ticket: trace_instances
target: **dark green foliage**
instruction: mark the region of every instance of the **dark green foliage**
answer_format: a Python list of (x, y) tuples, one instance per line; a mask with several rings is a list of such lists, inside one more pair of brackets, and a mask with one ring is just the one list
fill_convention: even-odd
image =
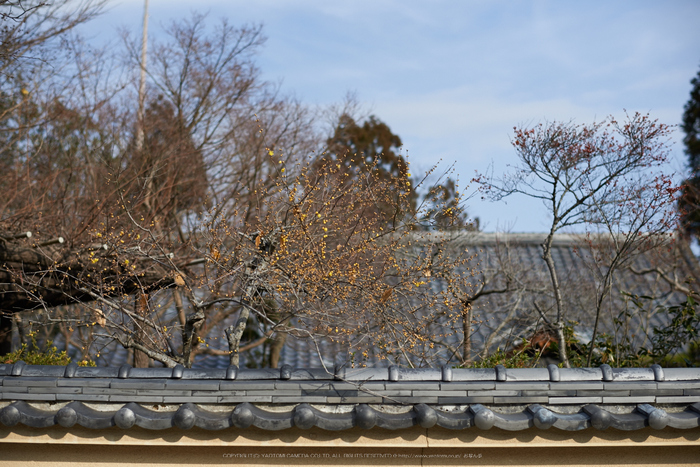
[(689, 160), (689, 164), (694, 173), (700, 172), (700, 71), (697, 76), (691, 81), (693, 87), (691, 91), (689, 100), (684, 107), (683, 122), (681, 126), (685, 134), (684, 142)]
[(388, 126), (374, 116), (370, 116), (360, 127), (353, 118), (344, 114), (340, 119), (333, 136), (327, 140), (328, 151), (336, 161), (348, 168), (359, 168), (371, 166), (376, 162), (376, 169), (379, 173), (381, 178), (394, 177), (405, 177), (408, 173), (408, 167), (404, 157), (396, 152), (403, 146), (400, 137), (394, 134)]
[(540, 360), (541, 352), (538, 351), (533, 354), (529, 351), (533, 349), (526, 345), (524, 347), (515, 352), (505, 352), (499, 348), (495, 352), (480, 360), (468, 366), (470, 368), (493, 368), (497, 365), (502, 365), (507, 368), (528, 368), (537, 366)]
[[(411, 178), (407, 161), (399, 152), (402, 142), (399, 136), (393, 133), (387, 124), (372, 115), (359, 125), (350, 115), (342, 115), (332, 137), (327, 140), (327, 151), (316, 162), (318, 167), (331, 162), (339, 165), (340, 172), (347, 175), (349, 184), (356, 182), (361, 174), (372, 171), (379, 183), (394, 179), (401, 180), (410, 205), (409, 212), (395, 213), (387, 206), (380, 206), (381, 210), (390, 219), (394, 220), (401, 215), (420, 215), (422, 225), (427, 228), (437, 228), (442, 230), (459, 229), (478, 230), (478, 220), (470, 221), (463, 207), (463, 201), (454, 180), (448, 176), (441, 177), (439, 183), (429, 189), (422, 197), (422, 204), (418, 206), (418, 193), (425, 180), (414, 186), (416, 180)], [(397, 199), (402, 195), (397, 193)]]
[(424, 197), (424, 204), (426, 207), (425, 222), (431, 224), (426, 227), (437, 228), (441, 230), (479, 230), (479, 218), (470, 221), (463, 205), (462, 199), (455, 182), (452, 178), (447, 177), (444, 182), (433, 187)]
[[(654, 327), (650, 337), (643, 346), (635, 342), (635, 337), (627, 332), (617, 332), (617, 338), (611, 334), (601, 333), (595, 338), (595, 347), (590, 366), (595, 367), (605, 364), (615, 367), (647, 367), (655, 363), (665, 367), (700, 367), (700, 314), (698, 310), (700, 295), (693, 293), (688, 296), (685, 302), (675, 306), (656, 308), (657, 313), (667, 315), (670, 322), (666, 327)], [(499, 349), (471, 366), (475, 368), (491, 368), (499, 364), (509, 368), (523, 368), (540, 366), (544, 356), (558, 356), (558, 342), (554, 339), (544, 348), (537, 348), (525, 340), (515, 351), (505, 352)], [(582, 342), (577, 338), (573, 328), (579, 323), (569, 322), (565, 328), (566, 343), (570, 351), (569, 359), (572, 367), (587, 367), (586, 360), (592, 344)], [(625, 294), (634, 310), (647, 314), (653, 303), (653, 297)], [(618, 329), (622, 329), (625, 323), (630, 317), (632, 310), (625, 310), (614, 321)]]
[(160, 95), (148, 105), (145, 114), (143, 150), (139, 151), (135, 149), (127, 158), (127, 172), (122, 174), (123, 182), (128, 185), (135, 204), (143, 203), (145, 211), (140, 213), (148, 219), (168, 215), (171, 226), (179, 223), (173, 218), (184, 212), (201, 209), (205, 201), (207, 180), (202, 151), (196, 145), (190, 131), (186, 126), (182, 116), (177, 113), (175, 107)]
[(396, 200), (405, 196), (409, 197), (409, 212), (395, 212), (394, 207), (384, 204), (376, 206), (387, 222), (394, 225), (405, 215), (416, 212), (417, 197), (414, 192), (407, 161), (399, 152), (402, 145), (400, 137), (392, 132), (388, 125), (374, 116), (370, 117), (359, 126), (350, 115), (342, 115), (332, 137), (327, 140), (327, 151), (317, 159), (316, 166), (320, 168), (329, 163), (338, 165), (340, 175), (347, 177), (347, 183), (354, 183), (361, 180), (362, 175), (371, 172), (377, 183), (388, 183), (392, 180), (399, 180), (404, 189), (396, 193)]
[[(700, 295), (694, 293), (687, 296), (686, 301), (678, 305), (665, 308), (660, 311), (668, 314), (671, 321), (669, 325), (663, 328), (655, 327), (651, 342), (651, 348), (640, 350), (639, 355), (663, 366), (670, 367), (695, 367), (700, 365), (700, 355), (698, 355), (698, 346), (700, 342), (700, 315), (698, 311), (698, 302)], [(635, 306), (643, 307), (645, 301), (651, 300), (651, 297), (634, 297)]]
[(684, 108), (682, 128), (685, 134), (684, 140), (683, 140), (691, 174), (684, 184), (683, 195), (679, 203), (682, 216), (683, 227), (686, 232), (696, 237), (700, 234), (700, 73), (691, 81), (692, 87), (689, 99)]

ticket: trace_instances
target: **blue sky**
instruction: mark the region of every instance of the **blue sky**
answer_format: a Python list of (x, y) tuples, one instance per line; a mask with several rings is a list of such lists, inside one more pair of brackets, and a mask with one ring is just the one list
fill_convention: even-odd
[[(668, 124), (678, 124), (690, 91), (690, 81), (700, 69), (700, 1), (551, 1), (361, 0), (338, 2), (315, 0), (198, 0), (150, 0), (150, 33), (156, 35), (171, 21), (194, 12), (207, 12), (212, 23), (225, 16), (233, 24), (262, 23), (268, 40), (257, 61), (266, 79), (281, 82), (283, 90), (314, 106), (340, 102), (349, 91), (401, 137), (415, 173), (441, 160), (446, 166), (454, 163), (462, 184), (491, 166), (498, 175), (517, 161), (509, 142), (513, 126), (555, 120), (573, 120), (581, 124), (638, 110)], [(544, 232), (548, 223), (546, 212), (537, 201), (515, 198), (499, 203), (483, 202), (477, 197), (469, 200), (468, 213), (479, 217), (486, 231)], [(118, 38), (118, 26), (139, 33), (143, 0), (114, 1), (108, 14), (83, 30), (87, 35)], [(670, 171), (684, 171), (681, 135), (677, 131)]]

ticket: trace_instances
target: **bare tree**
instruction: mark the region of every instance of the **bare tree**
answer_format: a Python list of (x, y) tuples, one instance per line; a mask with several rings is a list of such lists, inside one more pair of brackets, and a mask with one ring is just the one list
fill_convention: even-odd
[[(352, 184), (343, 165), (327, 161), (320, 167), (316, 164), (289, 171), (298, 175), (286, 176), (286, 163), (278, 164), (281, 178), (273, 193), (260, 194), (264, 201), (251, 222), (217, 219), (208, 224), (215, 226), (207, 235), (211, 235), (208, 272), (215, 275), (205, 278), (205, 283), (222, 283), (221, 290), (206, 305), (225, 302), (232, 303), (240, 310), (237, 323), (228, 329), (231, 358), (235, 363), (243, 332), (250, 319), (257, 323), (263, 336), (286, 334), (313, 339), (328, 339), (342, 342), (360, 358), (377, 345), (387, 358), (413, 365), (427, 364), (443, 351), (435, 346), (435, 336), (447, 332), (459, 315), (444, 312), (457, 304), (456, 299), (428, 285), (440, 278), (431, 274), (431, 261), (443, 269), (447, 263), (455, 268), (468, 259), (466, 254), (446, 254), (439, 258), (415, 252), (416, 244), (426, 246), (431, 233), (426, 231), (422, 240), (414, 231), (421, 218), (416, 213), (398, 224), (393, 223), (393, 210), (408, 210), (411, 202), (408, 194), (399, 197), (400, 205), (390, 212), (381, 208), (396, 203), (395, 193), (404, 192), (407, 177), (388, 177), (371, 166), (357, 169)], [(468, 276), (454, 274), (453, 282), (468, 281)], [(285, 161), (284, 155), (270, 155)]]
[[(0, 137), (0, 186), (4, 194), (0, 207), (0, 234), (4, 239), (0, 253), (7, 264), (28, 254), (35, 260), (36, 267), (44, 263), (37, 253), (15, 248), (12, 233), (45, 231), (46, 237), (34, 245), (57, 238), (62, 234), (60, 210), (67, 214), (64, 221), (71, 217), (72, 211), (67, 207), (77, 200), (70, 195), (73, 184), (65, 182), (67, 174), (78, 175), (75, 165), (62, 158), (65, 153), (61, 150), (74, 143), (77, 138), (72, 138), (63, 145), (52, 144), (42, 149), (42, 125), (50, 125), (57, 115), (67, 116), (66, 109), (52, 95), (58, 77), (64, 70), (64, 63), (57, 63), (56, 58), (67, 59), (67, 53), (61, 42), (77, 26), (93, 18), (104, 10), (105, 1), (80, 1), (65, 0), (54, 2), (29, 1), (17, 2), (2, 2), (0, 9), (1, 28), (0, 33)], [(3, 296), (3, 311), (16, 305), (10, 294)], [(3, 312), (1, 333), (7, 335), (11, 321)], [(4, 277), (3, 289), (18, 287)], [(93, 129), (88, 122), (82, 134), (91, 133)]]
[(37, 62), (47, 59), (47, 52), (52, 48), (56, 47), (55, 39), (59, 38), (77, 26), (92, 19), (104, 11), (106, 0), (63, 0), (50, 2), (39, 0), (28, 0), (26, 1), (5, 1), (0, 4), (0, 19), (3, 27), (0, 31), (0, 74), (7, 78), (16, 75), (18, 67), (32, 67)]
[[(554, 122), (529, 128), (515, 128), (513, 143), (521, 163), (514, 172), (501, 179), (484, 180), (484, 187), (496, 200), (517, 193), (541, 200), (552, 217), (549, 233), (542, 245), (542, 257), (547, 265), (556, 306), (556, 316), (553, 321), (557, 328), (561, 361), (569, 367), (564, 330), (567, 314), (562, 296), (561, 280), (551, 253), (554, 234), (563, 229), (580, 226), (594, 231), (600, 229), (614, 234), (612, 242), (598, 248), (596, 257), (601, 283), (598, 293), (598, 315), (603, 298), (610, 292), (611, 278), (615, 271), (658, 233), (667, 231), (674, 226), (671, 210), (676, 197), (676, 190), (672, 185), (669, 177), (653, 172), (665, 163), (668, 154), (667, 143), (669, 128), (644, 115), (634, 114), (621, 124), (611, 117), (600, 123), (581, 125)], [(606, 254), (602, 254), (603, 248), (611, 248)]]
[[(69, 40), (76, 86), (49, 94), (30, 92), (21, 96), (6, 124), (15, 125), (2, 161), (9, 168), (0, 174), (0, 185), (15, 195), (2, 200), (0, 224), (3, 304), (13, 304), (8, 313), (30, 310), (32, 326), (41, 324), (62, 334), (64, 345), (80, 348), (84, 355), (103, 359), (116, 342), (131, 351), (135, 364), (191, 365), (199, 354), (227, 356), (232, 364), (241, 363), (240, 353), (265, 347), (262, 364), (277, 366), (285, 340), (290, 336), (317, 344), (322, 340), (343, 344), (360, 361), (377, 345), (388, 358), (417, 366), (435, 361), (446, 351), (440, 337), (460, 330), (452, 325), (462, 315), (451, 311), (458, 301), (432, 285), (426, 255), (413, 252), (413, 243), (426, 214), (416, 207), (407, 168), (391, 176), (382, 175), (376, 157), (341, 172), (338, 159), (324, 159), (314, 112), (293, 99), (280, 95), (278, 87), (261, 80), (253, 58), (263, 40), (259, 27), (234, 28), (224, 22), (216, 29), (206, 29), (203, 17), (172, 24), (169, 39), (151, 43), (143, 126), (134, 108), (139, 59), (138, 46), (128, 44), (132, 65), (121, 71), (132, 87), (101, 73), (101, 60), (89, 60), (91, 50)], [(466, 259), (461, 253), (432, 260), (445, 269)], [(469, 276), (454, 273), (451, 280), (463, 289)], [(449, 216), (450, 211), (438, 203), (430, 208)], [(143, 143), (139, 145), (138, 129), (143, 129)], [(228, 348), (215, 344), (225, 338)], [(31, 230), (32, 238), (18, 235)]]

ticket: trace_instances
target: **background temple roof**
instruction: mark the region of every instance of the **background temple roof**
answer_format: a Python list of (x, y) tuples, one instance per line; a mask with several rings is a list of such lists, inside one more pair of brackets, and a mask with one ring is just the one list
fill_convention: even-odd
[[(554, 321), (554, 305), (548, 273), (542, 257), (542, 243), (546, 234), (506, 234), (471, 232), (449, 232), (430, 235), (431, 242), (418, 242), (413, 246), (417, 255), (428, 254), (438, 245), (449, 251), (460, 252), (466, 250), (474, 255), (465, 267), (477, 271), (472, 282), (472, 289), (464, 292), (472, 295), (483, 285), (483, 291), (506, 289), (506, 276), (510, 278), (507, 292), (484, 295), (474, 300), (472, 343), (475, 355), (483, 350), (508, 349), (547, 326), (543, 318)], [(636, 253), (630, 262), (615, 274), (612, 294), (607, 298), (599, 331), (619, 336), (623, 334), (633, 336), (636, 344), (642, 344), (651, 334), (655, 326), (662, 327), (668, 323), (668, 316), (658, 307), (677, 305), (685, 301), (687, 288), (700, 279), (700, 267), (696, 258), (684, 240), (675, 236), (670, 236), (654, 248)], [(552, 253), (561, 283), (568, 319), (577, 323), (574, 328), (581, 341), (589, 340), (594, 320), (596, 276), (591, 266), (591, 250), (584, 235), (557, 234), (554, 239)], [(313, 342), (289, 335), (281, 355), (280, 364), (300, 368), (322, 367), (321, 358), (327, 367), (353, 360), (345, 345), (327, 340)], [(199, 355), (194, 366), (206, 368), (222, 368), (228, 365), (228, 357)], [(400, 362), (390, 361), (376, 349), (364, 359), (355, 363), (381, 367)], [(625, 293), (648, 297), (645, 310), (636, 307)], [(118, 351), (111, 354), (109, 364), (118, 365), (126, 362), (126, 352)], [(459, 346), (462, 336), (457, 330), (445, 337), (448, 345)], [(454, 357), (445, 352), (442, 364), (457, 363)], [(210, 344), (225, 349), (225, 338)], [(246, 366), (246, 355), (242, 354), (241, 366)], [(472, 273), (463, 269), (454, 272), (458, 274)]]
[[(434, 254), (437, 248), (456, 254), (467, 252), (471, 257), (467, 264), (452, 273), (459, 275), (472, 275), (470, 288), (461, 292), (473, 298), (472, 353), (475, 358), (486, 350), (509, 349), (548, 326), (545, 320), (554, 321), (554, 303), (548, 272), (542, 257), (542, 244), (546, 234), (516, 234), (455, 231), (425, 234), (412, 243), (410, 254), (426, 256)], [(660, 307), (678, 305), (685, 301), (687, 293), (700, 278), (700, 265), (686, 242), (677, 236), (669, 235), (653, 249), (637, 252), (625, 266), (615, 273), (612, 294), (606, 299), (599, 330), (617, 337), (631, 336), (635, 345), (642, 345), (653, 332), (654, 327), (664, 327), (670, 320)], [(601, 236), (592, 238), (574, 234), (556, 234), (553, 241), (552, 256), (557, 268), (567, 314), (566, 319), (576, 323), (574, 328), (581, 342), (590, 339), (594, 318), (596, 288), (599, 284), (591, 259), (590, 241), (595, 243), (610, 237)], [(288, 335), (279, 364), (300, 368), (328, 367), (348, 361), (378, 367), (407, 363), (389, 360), (378, 349), (369, 349), (368, 355), (360, 360), (348, 352), (348, 345), (321, 339), (314, 342)], [(120, 365), (128, 362), (128, 353), (116, 344), (111, 344), (101, 354), (98, 365)], [(194, 367), (221, 368), (228, 366), (228, 357), (199, 354), (194, 363)], [(454, 351), (445, 350), (435, 356), (434, 361), (418, 363), (418, 366), (459, 363)], [(213, 348), (227, 350), (223, 329), (236, 319), (234, 315), (212, 332), (221, 337), (208, 343)], [(443, 337), (446, 349), (459, 347), (462, 341), (462, 330), (456, 327)], [(644, 309), (637, 307), (630, 299), (630, 295), (645, 296)], [(240, 366), (255, 362), (242, 353)], [(438, 282), (434, 286), (444, 288), (444, 283)]]

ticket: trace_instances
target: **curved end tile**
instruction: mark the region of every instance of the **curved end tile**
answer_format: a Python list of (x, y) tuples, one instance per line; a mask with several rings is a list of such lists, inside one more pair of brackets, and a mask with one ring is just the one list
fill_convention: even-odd
[(177, 411), (174, 415), (172, 421), (173, 425), (181, 429), (187, 430), (192, 428), (196, 422), (196, 415), (191, 404), (183, 404)]
[(669, 417), (665, 410), (660, 409), (656, 409), (649, 415), (648, 420), (648, 425), (654, 429), (659, 430), (666, 428), (669, 423)]
[(424, 428), (430, 428), (436, 425), (438, 421), (438, 417), (436, 411), (432, 408), (424, 404), (419, 404), (413, 407), (416, 418), (419, 425)]
[(590, 417), (591, 426), (596, 429), (601, 431), (605, 430), (611, 426), (613, 422), (612, 415), (608, 412), (594, 405), (588, 405), (584, 407), (584, 410)]
[(651, 368), (654, 374), (654, 378), (656, 382), (661, 382), (665, 381), (665, 377), (663, 368), (658, 364), (652, 364)]
[(25, 361), (20, 360), (16, 362), (12, 365), (11, 373), (10, 371), (11, 376), (21, 376), (23, 370), (26, 365)]
[(395, 382), (399, 381), (399, 367), (395, 365), (391, 365), (388, 369), (388, 375), (389, 381)]
[(56, 423), (64, 427), (69, 428), (75, 425), (78, 420), (78, 416), (76, 412), (73, 408), (69, 406), (65, 406), (58, 411), (55, 416)]
[(65, 378), (71, 378), (75, 377), (77, 369), (79, 368), (78, 364), (74, 362), (72, 362), (67, 365), (66, 364), (64, 375)]
[(355, 416), (355, 425), (363, 429), (369, 429), (373, 428), (376, 424), (377, 420), (377, 413), (370, 407), (366, 404), (361, 404), (356, 406), (354, 410)]
[(120, 379), (125, 379), (129, 377), (129, 374), (132, 367), (128, 364), (124, 364), (119, 368), (118, 377)]
[(252, 411), (254, 406), (251, 404), (246, 402), (238, 405), (232, 412), (231, 417), (232, 423), (235, 427), (240, 428), (247, 428), (251, 426), (255, 420), (255, 417)]
[(507, 372), (506, 368), (502, 365), (498, 364), (495, 368), (496, 374), (496, 381), (503, 382), (507, 380)]
[(172, 376), (170, 376), (174, 379), (182, 379), (184, 372), (184, 366), (180, 364), (178, 364), (173, 368), (172, 372)]
[(529, 407), (528, 409), (533, 415), (533, 423), (537, 428), (542, 429), (548, 429), (552, 427), (558, 419), (555, 414), (549, 410), (537, 404), (534, 405)]
[(660, 430), (668, 426), (670, 420), (669, 416), (667, 412), (661, 409), (652, 406), (648, 404), (641, 404), (637, 406), (637, 412), (638, 412), (647, 418), (647, 424), (654, 429)]
[(125, 406), (120, 409), (115, 413), (114, 418), (114, 422), (117, 427), (124, 429), (129, 429), (134, 425), (136, 421), (136, 417), (133, 411)]
[(442, 381), (445, 382), (451, 382), (452, 380), (452, 368), (448, 366), (445, 365), (441, 367), (442, 373)]
[(309, 429), (316, 425), (317, 417), (315, 411), (307, 404), (301, 404), (294, 408), (293, 413), (293, 419), (294, 425), (302, 429)]
[(238, 367), (234, 365), (227, 366), (225, 379), (228, 380), (235, 380), (237, 376), (238, 372)]
[(489, 409), (480, 404), (475, 404), (470, 407), (470, 409), (474, 415), (474, 424), (479, 428), (483, 430), (487, 430), (491, 429), (494, 425), (496, 420), (495, 414)]
[(549, 374), (550, 378), (550, 382), (559, 382), (560, 380), (559, 366), (553, 364), (549, 364), (547, 367)]
[(292, 367), (290, 365), (284, 364), (280, 369), (280, 377), (279, 375), (280, 380), (290, 380), (292, 376), (293, 371), (294, 371)]
[(8, 427), (16, 426), (21, 420), (21, 415), (19, 410), (16, 406), (17, 402), (13, 404), (0, 409), (0, 423)]

